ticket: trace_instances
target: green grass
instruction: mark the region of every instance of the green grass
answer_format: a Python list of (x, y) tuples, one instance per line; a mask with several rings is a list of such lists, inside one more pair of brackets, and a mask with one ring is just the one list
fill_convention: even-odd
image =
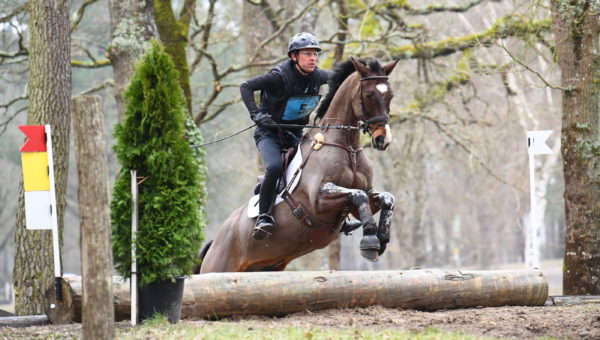
[(265, 339), (329, 339), (336, 340), (364, 339), (433, 340), (448, 340), (495, 339), (497, 338), (485, 338), (473, 336), (462, 333), (446, 333), (430, 328), (415, 333), (403, 331), (366, 329), (343, 329), (318, 327), (320, 328), (311, 328), (299, 326), (291, 326), (279, 327), (275, 325), (268, 327), (254, 325), (250, 322), (246, 324), (222, 322), (192, 324), (188, 323), (181, 323), (174, 325), (169, 324), (165, 319), (154, 319), (134, 328), (123, 329), (117, 330), (117, 339), (203, 339), (207, 340), (216, 339), (248, 339), (252, 340)]

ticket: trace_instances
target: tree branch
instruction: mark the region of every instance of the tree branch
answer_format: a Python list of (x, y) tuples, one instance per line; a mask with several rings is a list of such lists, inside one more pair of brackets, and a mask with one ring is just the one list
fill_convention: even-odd
[(0, 23), (6, 22), (10, 22), (14, 17), (22, 13), (26, 12), (26, 11), (28, 7), (28, 3), (26, 1), (25, 3), (18, 6), (11, 12), (4, 16), (0, 17)]
[(497, 39), (515, 36), (523, 36), (529, 34), (536, 34), (541, 31), (551, 31), (551, 19), (546, 19), (535, 21), (531, 21), (521, 17), (507, 16), (496, 21), (492, 27), (482, 32), (456, 38), (448, 38), (441, 41), (434, 42), (430, 42), (423, 44), (413, 44), (396, 47), (392, 47), (390, 51), (394, 58), (405, 59), (427, 58), (428, 59), (448, 55), (471, 48), (475, 46), (490, 46), (494, 44)]
[(501, 46), (508, 55), (509, 55), (511, 59), (529, 71), (535, 74), (546, 86), (551, 88), (554, 89), (565, 91), (572, 91), (575, 87), (571, 86), (566, 87), (553, 85), (546, 81), (544, 77), (538, 72), (534, 70), (514, 56), (506, 47), (503, 42), (498, 45)]
[[(250, 59), (250, 63), (254, 62), (260, 53), (260, 52), (265, 46), (278, 37), (294, 22), (300, 18), (313, 6), (319, 1), (317, 0), (313, 0), (308, 4), (307, 4), (305, 8), (294, 15), (281, 25), (279, 29), (266, 39), (258, 46)], [(235, 69), (230, 67), (232, 73)], [(228, 71), (225, 72), (229, 73)]]
[(86, 8), (90, 5), (98, 1), (99, 0), (85, 0), (81, 5), (76, 12), (76, 14), (75, 18), (72, 23), (70, 28), (70, 32), (73, 32), (79, 24), (83, 18), (85, 13)]
[(218, 106), (217, 110), (210, 115), (208, 115), (201, 121), (196, 123), (199, 124), (205, 123), (215, 118), (226, 109), (232, 105), (241, 101), (241, 96), (239, 96), (229, 101), (223, 103)]
[(418, 8), (407, 7), (403, 8), (407, 11), (407, 14), (412, 15), (426, 15), (434, 13), (447, 12), (453, 12), (458, 13), (465, 12), (477, 5), (487, 0), (474, 0), (461, 5), (451, 5), (449, 6), (436, 4), (423, 8), (418, 9)]
[(12, 115), (8, 116), (8, 118), (2, 122), (0, 122), (0, 135), (2, 135), (6, 130), (11, 121), (15, 119), (20, 113), (28, 109), (28, 106), (26, 105), (13, 113)]
[(108, 66), (112, 65), (109, 59), (103, 59), (101, 60), (100, 60), (89, 62), (74, 60), (71, 61), (71, 65), (72, 67), (83, 68), (99, 68)]
[(265, 16), (271, 25), (272, 29), (275, 31), (279, 30), (280, 28), (279, 24), (278, 24), (276, 11), (275, 11), (267, 0), (251, 1), (253, 0), (246, 0), (249, 4), (260, 7)]
[(100, 84), (98, 86), (87, 89), (77, 94), (80, 95), (86, 95), (94, 93), (102, 90), (108, 87), (113, 87), (115, 86), (114, 81), (113, 79), (108, 79), (106, 80)]
[(179, 16), (179, 21), (188, 29), (195, 9), (196, 4), (196, 0), (185, 0)]
[(454, 142), (458, 146), (462, 149), (469, 155), (473, 157), (480, 166), (491, 176), (500, 182), (509, 186), (517, 189), (523, 192), (524, 190), (509, 182), (496, 173), (489, 167), (485, 163), (479, 156), (464, 143), (457, 138), (455, 133), (446, 128), (440, 121), (432, 117), (422, 114), (418, 114), (420, 115), (415, 115), (415, 118), (420, 118), (432, 122), (436, 127), (440, 131)]

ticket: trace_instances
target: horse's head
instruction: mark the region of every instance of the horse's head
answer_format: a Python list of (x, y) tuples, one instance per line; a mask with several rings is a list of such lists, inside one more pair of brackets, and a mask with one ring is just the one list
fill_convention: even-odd
[(391, 130), (388, 123), (390, 111), (390, 104), (393, 94), (391, 87), (388, 80), (389, 75), (397, 64), (398, 60), (392, 62), (382, 67), (378, 62), (371, 62), (368, 67), (357, 61), (352, 58), (351, 59), (360, 77), (360, 79), (353, 105), (355, 114), (364, 127), (362, 132), (369, 133), (371, 139), (371, 143), (374, 148), (380, 150), (385, 150), (392, 140)]

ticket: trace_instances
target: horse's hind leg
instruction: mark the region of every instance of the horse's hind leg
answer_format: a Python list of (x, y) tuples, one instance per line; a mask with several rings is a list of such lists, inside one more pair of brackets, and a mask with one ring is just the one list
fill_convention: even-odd
[(392, 218), (393, 211), (395, 203), (395, 199), (393, 195), (387, 192), (383, 192), (379, 193), (373, 193), (371, 197), (375, 204), (378, 209), (381, 209), (378, 227), (377, 238), (379, 239), (380, 243), (379, 255), (383, 254), (390, 239), (390, 230)]
[(322, 185), (321, 192), (325, 199), (337, 199), (341, 197), (346, 197), (347, 201), (356, 207), (363, 227), (363, 236), (360, 243), (361, 255), (371, 261), (376, 261), (378, 257), (378, 253), (380, 248), (380, 242), (377, 236), (378, 229), (373, 218), (371, 210), (369, 197), (365, 191), (357, 189), (351, 189), (338, 186), (329, 182)]

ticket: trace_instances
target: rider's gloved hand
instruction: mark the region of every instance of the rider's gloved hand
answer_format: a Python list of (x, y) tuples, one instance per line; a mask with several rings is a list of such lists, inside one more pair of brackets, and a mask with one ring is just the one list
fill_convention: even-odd
[(252, 119), (257, 125), (262, 126), (275, 125), (276, 123), (272, 118), (270, 114), (263, 112), (258, 112), (252, 116)]
[(291, 140), (297, 140), (298, 138), (298, 136), (291, 131), (287, 129), (282, 129), (282, 133), (286, 139)]

